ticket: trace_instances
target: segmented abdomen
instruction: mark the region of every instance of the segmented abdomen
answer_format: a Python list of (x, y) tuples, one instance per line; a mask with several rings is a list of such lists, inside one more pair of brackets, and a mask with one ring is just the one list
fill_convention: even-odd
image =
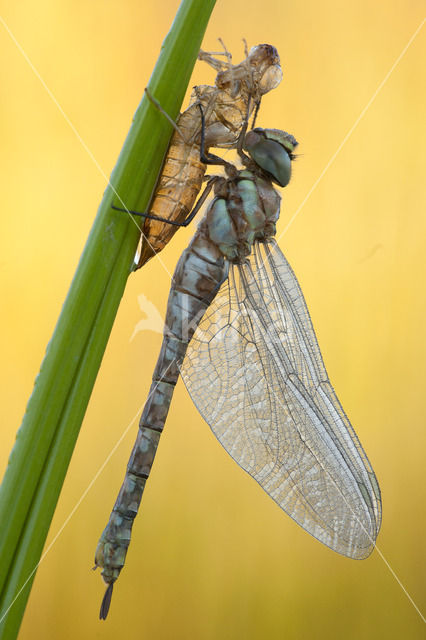
[[(149, 212), (160, 217), (182, 223), (193, 207), (196, 199), (201, 189), (206, 169), (206, 165), (200, 161), (200, 144), (194, 141), (194, 121), (196, 114), (194, 106), (182, 114), (178, 121), (178, 126), (184, 137), (177, 130), (173, 136), (164, 163), (163, 168)], [(144, 233), (148, 240), (142, 242), (140, 257), (138, 261), (138, 268), (164, 248), (176, 231), (178, 227), (154, 220), (146, 220), (144, 227)]]
[[(102, 534), (97, 547), (95, 557), (95, 565), (102, 567), (102, 575), (105, 582), (110, 585), (116, 580), (124, 564), (133, 524), (154, 459), (160, 438), (168, 413), (173, 393), (179, 374), (179, 366), (185, 355), (188, 344), (202, 316), (214, 298), (217, 291), (227, 275), (228, 264), (205, 232), (201, 231), (197, 233), (187, 250), (182, 254), (175, 271), (169, 296), (163, 342), (155, 370), (151, 387), (140, 421), (138, 435), (127, 466), (126, 475), (107, 525)], [(106, 605), (102, 617), (106, 616), (109, 604)]]

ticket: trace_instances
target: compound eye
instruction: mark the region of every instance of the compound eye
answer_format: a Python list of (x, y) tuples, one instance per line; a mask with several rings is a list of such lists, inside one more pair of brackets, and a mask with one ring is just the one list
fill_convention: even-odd
[(277, 87), (280, 83), (282, 79), (283, 75), (280, 65), (273, 65), (266, 70), (262, 77), (260, 81), (260, 93), (263, 95), (268, 92)]
[(289, 183), (291, 176), (291, 159), (288, 153), (284, 147), (276, 141), (267, 139), (255, 131), (250, 131), (245, 138), (244, 148), (258, 165), (272, 176), (274, 181), (282, 187), (284, 187)]

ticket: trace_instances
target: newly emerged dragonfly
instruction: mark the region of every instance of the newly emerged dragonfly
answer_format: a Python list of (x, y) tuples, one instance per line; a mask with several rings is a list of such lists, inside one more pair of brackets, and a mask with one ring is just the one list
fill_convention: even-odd
[(277, 130), (254, 129), (245, 136), (244, 150), (238, 149), (244, 167), (241, 171), (231, 164), (225, 164), (226, 177), (216, 177), (215, 196), (189, 246), (182, 255), (175, 270), (169, 297), (162, 347), (123, 485), (97, 548), (95, 561), (108, 585), (101, 607), (100, 617), (104, 619), (108, 612), (113, 585), (123, 567), (133, 524), (152, 465), (177, 380), (180, 373), (194, 402), (220, 442), (237, 463), (254, 478), (279, 506), (307, 531), (330, 548), (351, 558), (362, 559), (372, 552), (381, 522), (381, 503), (379, 486), (369, 461), (329, 381), (302, 292), (292, 270), (274, 239), (281, 198), (272, 183), (284, 186), (289, 182), (294, 149), (297, 143), (291, 135)]
[(218, 71), (214, 86), (201, 85), (194, 88), (188, 108), (181, 114), (177, 122), (177, 129), (172, 137), (150, 209), (151, 219), (144, 220), (141, 249), (136, 268), (140, 267), (158, 252), (162, 250), (176, 232), (178, 225), (164, 224), (163, 219), (180, 223), (188, 216), (202, 187), (207, 165), (200, 160), (200, 140), (201, 126), (199, 106), (202, 105), (205, 121), (205, 151), (211, 147), (226, 148), (235, 148), (246, 120), (254, 109), (258, 109), (262, 96), (278, 86), (282, 78), (279, 55), (275, 47), (263, 43), (252, 48), (241, 63), (233, 66), (229, 60), (224, 61), (219, 60), (209, 53), (200, 50), (199, 59), (206, 62)]

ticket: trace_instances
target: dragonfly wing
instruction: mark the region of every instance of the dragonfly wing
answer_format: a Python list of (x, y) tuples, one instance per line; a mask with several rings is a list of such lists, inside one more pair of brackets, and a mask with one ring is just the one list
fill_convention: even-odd
[(311, 534), (337, 552), (356, 559), (366, 558), (373, 549), (381, 521), (380, 493), (376, 477), (357, 437), (345, 414), (329, 381), (302, 292), (292, 270), (275, 241), (256, 243), (250, 259), (241, 265), (231, 265), (229, 277), (204, 315), (190, 343), (181, 373), (192, 399), (220, 442), (237, 463), (255, 479), (283, 510)]

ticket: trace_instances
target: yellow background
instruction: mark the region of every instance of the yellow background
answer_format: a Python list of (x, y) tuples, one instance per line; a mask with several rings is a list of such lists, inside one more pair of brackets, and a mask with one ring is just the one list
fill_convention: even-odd
[[(424, 207), (424, 92), (425, 26), (407, 51), (280, 242), (298, 277), (310, 310), (331, 379), (377, 473), (383, 496), (384, 517), (378, 544), (386, 563), (376, 550), (365, 562), (351, 561), (328, 550), (295, 525), (224, 452), (194, 408), (181, 381), (178, 385), (123, 573), (117, 583), (108, 620), (101, 624), (97, 615), (104, 588), (99, 573), (91, 572), (95, 547), (115, 499), (137, 428), (135, 422), (97, 479), (90, 483), (146, 398), (161, 339), (160, 334), (144, 330), (129, 340), (142, 315), (137, 298), (143, 293), (163, 315), (172, 271), (193, 230), (181, 230), (160, 257), (130, 277), (47, 540), (52, 546), (38, 570), (20, 637), (53, 639), (100, 638), (162, 639), (188, 639), (423, 638), (425, 627), (402, 587), (424, 611), (426, 603), (425, 573), (426, 315), (426, 219)], [(1, 355), (1, 468), (3, 472), (42, 358), (105, 187), (106, 182), (4, 28), (0, 25), (1, 79)], [(424, 2), (358, 0), (346, 2), (218, 0), (202, 47), (217, 51), (217, 37), (222, 37), (238, 63), (243, 58), (242, 37), (251, 45), (268, 41), (278, 47), (284, 71), (283, 84), (263, 100), (259, 125), (288, 129), (301, 143), (291, 185), (284, 190), (279, 232), (283, 230), (423, 19)], [(177, 0), (62, 2), (39, 0), (8, 3), (1, 14), (107, 176), (111, 171), (178, 4)], [(190, 84), (213, 83), (215, 73), (199, 62)], [(90, 484), (89, 490), (70, 519), (66, 520)]]

